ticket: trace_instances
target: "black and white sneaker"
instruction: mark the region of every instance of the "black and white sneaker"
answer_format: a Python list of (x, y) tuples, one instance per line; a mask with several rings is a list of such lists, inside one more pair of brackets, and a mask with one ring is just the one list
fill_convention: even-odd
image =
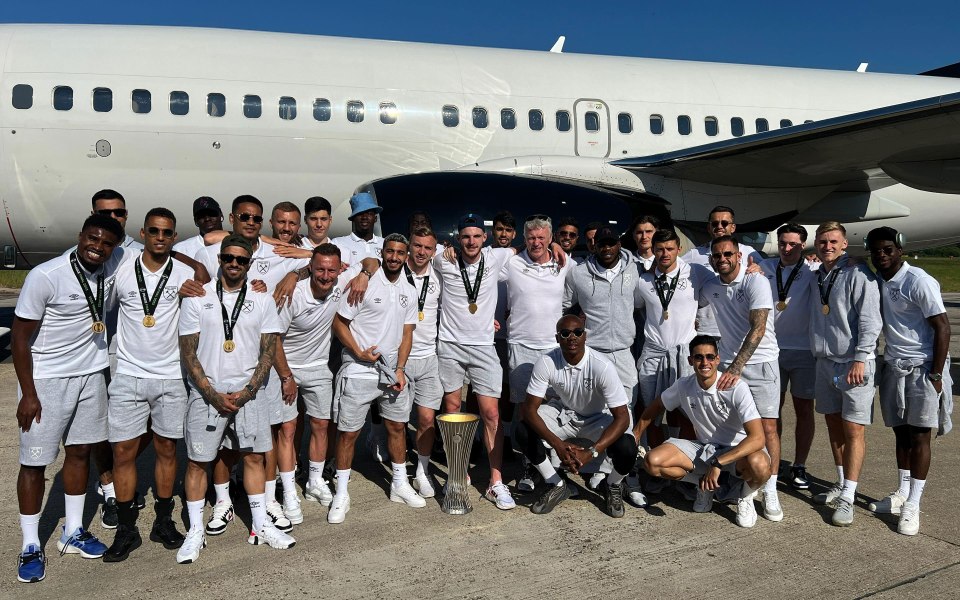
[(799, 490), (807, 490), (810, 486), (809, 480), (804, 466), (798, 466), (796, 465), (791, 467), (790, 472), (790, 483), (793, 488)]
[(563, 480), (557, 485), (548, 484), (548, 486), (531, 506), (531, 511), (535, 514), (546, 514), (550, 512), (563, 501), (570, 497), (570, 486)]
[(517, 486), (518, 491), (527, 493), (535, 490), (536, 481), (539, 474), (536, 469), (528, 460), (524, 458), (523, 463), (524, 468), (520, 478), (518, 479)]
[(116, 529), (118, 524), (117, 502), (115, 497), (106, 499), (101, 507), (101, 525), (106, 529)]

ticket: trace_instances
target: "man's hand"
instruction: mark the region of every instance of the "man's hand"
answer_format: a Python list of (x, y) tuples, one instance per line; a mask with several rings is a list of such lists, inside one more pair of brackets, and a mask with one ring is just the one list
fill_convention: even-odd
[(268, 289), (264, 281), (257, 279), (251, 280), (251, 287), (255, 292), (260, 293), (267, 293)]
[(237, 392), (225, 394), (215, 392), (214, 396), (210, 399), (212, 405), (222, 414), (227, 415), (237, 412), (242, 403), (238, 406), (237, 403), (241, 393)]
[(398, 368), (395, 372), (395, 376), (397, 380), (397, 384), (389, 386), (394, 390), (401, 393), (406, 386), (407, 380), (404, 371)]
[(350, 306), (355, 306), (361, 303), (363, 300), (369, 284), (370, 277), (361, 272), (357, 275), (348, 283), (347, 290), (349, 290), (347, 301)]
[(201, 297), (205, 295), (205, 292), (202, 285), (198, 280), (190, 279), (184, 282), (179, 290), (179, 294), (180, 298), (195, 297)]
[(500, 331), (502, 327), (499, 321), (495, 319), (493, 325), (494, 325), (494, 329), (495, 333)]
[(35, 393), (33, 394), (24, 394), (18, 404), (16, 413), (18, 425), (23, 432), (28, 432), (34, 422), (40, 423), (42, 408), (39, 400)]
[(559, 267), (562, 268), (566, 265), (568, 258), (565, 252), (560, 245), (555, 242), (551, 242), (550, 249)]
[(285, 404), (292, 405), (297, 400), (298, 392), (298, 387), (292, 375), (282, 381), (281, 387), (282, 397)]
[(707, 471), (702, 477), (699, 484), (700, 490), (705, 491), (715, 491), (719, 486), (719, 478), (721, 470), (715, 466), (710, 466)]
[(451, 263), (457, 263), (456, 256), (457, 256), (456, 249), (452, 246), (447, 246), (443, 252), (443, 259)]
[(860, 361), (853, 361), (847, 375), (847, 384), (853, 386), (860, 386), (864, 384), (865, 380), (865, 363)]
[(292, 295), (299, 279), (297, 273), (288, 273), (280, 281), (275, 288), (273, 296), (276, 304), (278, 308), (282, 308), (284, 304), (289, 305), (292, 301)]
[(740, 379), (741, 370), (734, 367), (730, 367), (726, 371), (722, 373), (717, 383), (717, 389), (720, 391), (724, 391), (732, 388)]
[(578, 462), (577, 450), (581, 450), (576, 446), (563, 442), (559, 447), (555, 449), (562, 464), (571, 472), (576, 473), (580, 466)]
[(380, 353), (375, 351), (378, 346), (374, 345), (362, 351), (357, 355), (357, 359), (363, 362), (367, 362), (374, 363), (379, 359)]
[(753, 256), (748, 256), (748, 266), (746, 270), (746, 274), (749, 275), (760, 273), (762, 273), (762, 269), (758, 263), (754, 262)]
[(279, 256), (286, 258), (292, 258), (301, 259), (306, 258), (308, 259), (312, 257), (312, 251), (285, 243), (280, 243), (274, 246), (274, 253)]
[(943, 383), (942, 379), (938, 381), (932, 381), (931, 379), (931, 383), (934, 388), (937, 392), (938, 394), (942, 394), (943, 390)]

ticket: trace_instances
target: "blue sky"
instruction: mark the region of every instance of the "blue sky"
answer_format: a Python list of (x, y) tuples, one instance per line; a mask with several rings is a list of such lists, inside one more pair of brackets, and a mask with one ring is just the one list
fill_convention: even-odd
[(650, 2), (639, 0), (623, 2), (504, 2), (340, 0), (328, 1), (281, 0), (277, 2), (252, 1), (168, 0), (161, 2), (100, 1), (83, 2), (59, 0), (32, 2), (3, 1), (0, 22), (118, 23), (220, 27), (525, 49), (548, 49), (560, 34), (567, 35), (566, 52), (571, 52), (855, 70), (859, 62), (869, 62), (871, 71), (915, 73), (960, 61), (960, 44), (955, 43), (960, 15), (960, 3), (937, 0), (922, 2), (861, 1), (755, 2)]

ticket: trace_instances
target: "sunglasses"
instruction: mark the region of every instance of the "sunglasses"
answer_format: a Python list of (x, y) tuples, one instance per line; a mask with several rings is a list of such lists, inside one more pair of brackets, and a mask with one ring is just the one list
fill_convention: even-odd
[(895, 246), (886, 246), (879, 248), (870, 248), (870, 255), (881, 255), (892, 256), (897, 249)]
[(235, 255), (227, 253), (220, 253), (219, 257), (222, 263), (225, 265), (235, 261), (239, 266), (246, 266), (250, 264), (251, 258), (249, 257)]
[(567, 339), (571, 337), (571, 335), (577, 338), (579, 338), (583, 336), (585, 332), (585, 328), (580, 327), (573, 329), (561, 329), (557, 332), (559, 336), (563, 339)]
[(95, 211), (97, 215), (108, 216), (113, 216), (121, 218), (126, 218), (129, 212), (124, 208), (116, 208), (114, 209), (102, 209)]
[(715, 354), (709, 353), (707, 354), (696, 354), (692, 355), (693, 360), (699, 362), (707, 361), (708, 362), (713, 362), (719, 357)]
[(732, 224), (732, 221), (722, 220), (719, 220), (715, 221), (711, 221), (710, 223), (711, 227), (718, 227), (716, 226), (726, 227)]
[(550, 215), (542, 214), (531, 214), (525, 218), (525, 223), (536, 220), (551, 221)]
[(718, 260), (721, 258), (730, 258), (734, 256), (737, 252), (729, 251), (722, 252), (715, 252), (710, 255), (714, 260)]
[(578, 234), (574, 232), (564, 231), (560, 231), (555, 234), (559, 238), (577, 238)]
[(147, 234), (151, 236), (157, 236), (162, 233), (164, 237), (173, 237), (175, 233), (173, 229), (154, 227), (156, 226), (146, 227)]
[(235, 215), (240, 221), (245, 223), (252, 220), (256, 224), (261, 224), (263, 221), (263, 217), (260, 215), (255, 215), (248, 213), (240, 213)]

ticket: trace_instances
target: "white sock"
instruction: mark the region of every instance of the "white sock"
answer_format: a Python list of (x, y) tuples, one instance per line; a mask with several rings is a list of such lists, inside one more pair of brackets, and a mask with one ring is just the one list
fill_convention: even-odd
[(232, 504), (229, 492), (229, 487), (230, 483), (228, 482), (220, 484), (215, 483), (214, 488), (216, 496), (216, 503), (224, 502), (228, 504)]
[(64, 494), (65, 504), (65, 532), (68, 536), (82, 526), (82, 522), (85, 499), (85, 494), (74, 495)]
[(911, 478), (909, 494), (906, 501), (919, 505), (922, 494), (925, 486), (926, 480), (922, 480)]
[(103, 493), (103, 496), (105, 501), (110, 498), (116, 498), (115, 492), (115, 488), (114, 483), (110, 482), (112, 483), (106, 484), (101, 484), (101, 488)]
[(849, 502), (853, 503), (855, 498), (855, 494), (858, 482), (849, 479), (845, 479), (841, 493), (840, 498)]
[(252, 495), (248, 495), (248, 499), (251, 513), (252, 526), (254, 531), (259, 532), (266, 520), (266, 494), (254, 494)]
[(898, 469), (899, 487), (896, 493), (905, 498), (911, 493), (911, 473), (909, 469)]
[(203, 516), (205, 500), (199, 500), (186, 502), (190, 527), (190, 531), (202, 530), (204, 526)]
[(777, 487), (776, 487), (778, 476), (777, 474), (773, 474), (766, 482), (764, 486), (764, 493), (777, 494)]
[(549, 459), (546, 459), (539, 464), (534, 465), (543, 478), (546, 484), (559, 485), (563, 481), (553, 466)]
[(280, 477), (283, 489), (284, 498), (291, 495), (296, 496), (295, 480), (295, 471), (291, 471), (287, 472), (280, 472)]
[(325, 465), (325, 461), (316, 462), (311, 460), (309, 463), (309, 470), (308, 481), (314, 486), (321, 484), (323, 470)]
[(399, 464), (391, 462), (393, 478), (392, 476), (393, 483), (399, 485), (399, 484), (407, 482), (407, 470), (405, 464)]
[(40, 519), (40, 513), (33, 515), (28, 515), (20, 514), (20, 525), (22, 533), (22, 546), (21, 551), (26, 550), (27, 546), (34, 543), (37, 547), (41, 547), (38, 530)]
[(626, 476), (619, 473), (614, 469), (607, 475), (606, 479), (609, 484), (613, 485), (620, 484)]
[(336, 473), (337, 482), (336, 487), (336, 496), (340, 497), (347, 496), (348, 492), (347, 488), (351, 473), (351, 469), (342, 470), (338, 469)]
[(430, 455), (422, 455), (418, 454), (418, 463), (416, 471), (416, 477), (425, 477), (428, 475), (429, 471)]
[(741, 486), (741, 492), (740, 497), (745, 498), (754, 493), (758, 488), (754, 488), (750, 486), (746, 480), (744, 480)]
[(272, 477), (268, 477), (265, 483), (265, 495), (266, 501), (271, 502), (276, 502), (276, 479)]
[(842, 465), (836, 465), (836, 467), (838, 475), (838, 482), (842, 487), (845, 481), (844, 473), (844, 469)]

